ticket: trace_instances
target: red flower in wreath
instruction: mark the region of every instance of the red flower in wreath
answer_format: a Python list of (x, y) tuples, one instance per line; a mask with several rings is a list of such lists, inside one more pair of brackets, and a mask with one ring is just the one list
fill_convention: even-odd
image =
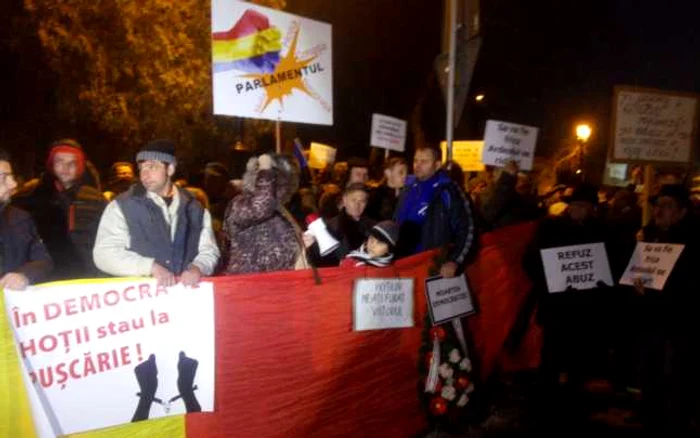
[(467, 388), (470, 384), (470, 380), (468, 376), (466, 375), (460, 375), (456, 380), (456, 387), (463, 390)]
[(446, 336), (446, 332), (442, 327), (438, 326), (437, 327), (433, 327), (430, 331), (430, 339), (434, 339), (437, 335), (438, 341), (442, 342), (445, 340)]
[(443, 398), (438, 396), (433, 398), (430, 403), (430, 410), (433, 415), (443, 415), (447, 412), (448, 406), (448, 401)]

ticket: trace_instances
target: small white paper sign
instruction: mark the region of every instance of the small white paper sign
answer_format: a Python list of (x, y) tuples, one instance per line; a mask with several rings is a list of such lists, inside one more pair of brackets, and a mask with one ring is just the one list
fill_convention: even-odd
[(370, 142), (371, 146), (402, 152), (405, 150), (405, 145), (407, 125), (406, 121), (392, 117), (375, 113), (372, 115), (371, 136)]
[(414, 306), (413, 291), (413, 278), (364, 278), (355, 280), (353, 295), (353, 330), (357, 331), (414, 327), (413, 313)]
[(598, 287), (596, 282), (601, 281), (609, 286), (613, 285), (612, 277), (604, 244), (599, 243), (551, 248), (541, 250), (541, 255), (545, 272), (548, 289), (551, 294), (565, 291), (569, 286), (577, 290), (592, 289)]
[(460, 317), (474, 313), (475, 309), (469, 288), (464, 274), (457, 277), (450, 278), (434, 277), (426, 279), (425, 284), (425, 288), (430, 315), (434, 325), (438, 325)]
[(670, 244), (638, 242), (638, 243), (628, 265), (620, 281), (620, 284), (627, 285), (634, 285), (635, 279), (641, 279), (643, 283), (644, 287), (657, 290), (662, 290), (681, 253), (684, 248), (683, 244)]
[(482, 158), (482, 163), (486, 165), (491, 165), (499, 167), (503, 167), (510, 161), (516, 161), (521, 170), (531, 170), (533, 166), (533, 162), (538, 131), (538, 128), (524, 125), (492, 120), (488, 120), (486, 125)]

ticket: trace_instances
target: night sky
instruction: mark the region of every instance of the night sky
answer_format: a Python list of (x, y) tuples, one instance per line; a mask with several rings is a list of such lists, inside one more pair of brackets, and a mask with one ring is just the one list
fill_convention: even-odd
[[(594, 153), (603, 158), (607, 145), (612, 88), (616, 83), (691, 92), (699, 92), (700, 65), (698, 20), (700, 9), (697, 1), (597, 0), (571, 2), (556, 0), (482, 0), (481, 17), (483, 42), (472, 83), (471, 94), (484, 93), (486, 100), (478, 105), (471, 98), (457, 129), (456, 139), (477, 139), (482, 137), (486, 119), (497, 119), (541, 127), (537, 153), (550, 155), (573, 138), (573, 127), (579, 121), (587, 121), (595, 127), (591, 143)], [(335, 126), (295, 125), (297, 132), (305, 142), (315, 140), (339, 146), (341, 157), (353, 155), (367, 156), (371, 113), (378, 112), (409, 120), (417, 99), (425, 99), (423, 125), (430, 141), (444, 139), (444, 101), (433, 72), (435, 58), (440, 52), (442, 17), (442, 1), (431, 0), (289, 0), (286, 11), (333, 24), (334, 100)], [(23, 62), (8, 51), (5, 42), (6, 23), (13, 11), (3, 10), (0, 52), (6, 66), (0, 73), (0, 130), (3, 143), (14, 143), (16, 125), (41, 123), (44, 137), (51, 120), (34, 120), (29, 108), (40, 108), (36, 113), (50, 114), (52, 102), (49, 90), (35, 84), (43, 78), (41, 70), (22, 71)], [(32, 138), (33, 129), (22, 129), (23, 142), (44, 142), (45, 138)]]

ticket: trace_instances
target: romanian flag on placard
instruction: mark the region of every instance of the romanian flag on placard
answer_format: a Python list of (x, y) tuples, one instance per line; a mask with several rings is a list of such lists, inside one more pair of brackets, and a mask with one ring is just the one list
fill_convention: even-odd
[(267, 16), (249, 8), (241, 17), (232, 28), (224, 32), (213, 32), (212, 37), (212, 47), (214, 70), (215, 73), (236, 69), (248, 73), (272, 73), (280, 60), (280, 51), (282, 47), (280, 29), (272, 27)]

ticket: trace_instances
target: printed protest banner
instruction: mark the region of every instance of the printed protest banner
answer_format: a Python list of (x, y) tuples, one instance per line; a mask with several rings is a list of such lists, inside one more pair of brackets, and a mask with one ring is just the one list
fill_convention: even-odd
[(658, 290), (662, 290), (684, 248), (683, 244), (670, 244), (638, 242), (634, 252), (623, 275), (620, 280), (620, 284), (627, 285), (633, 285), (637, 279), (641, 279), (643, 286), (647, 288)]
[(179, 285), (169, 288), (157, 287), (154, 280), (127, 280), (65, 282), (35, 286), (23, 292), (5, 290), (6, 311), (24, 368), (25, 380), (37, 431), (41, 437), (52, 437), (142, 420), (193, 412), (212, 412), (214, 396), (214, 316), (212, 283), (204, 282), (196, 289)]
[(568, 246), (545, 249), (541, 250), (541, 255), (545, 272), (548, 289), (551, 294), (565, 291), (569, 287), (578, 290), (592, 289), (598, 287), (598, 282), (602, 282), (609, 286), (614, 285), (604, 243), (589, 244)]
[(374, 279), (365, 278), (356, 280), (354, 284), (353, 297), (353, 329), (357, 331), (414, 327), (413, 315), (414, 303), (412, 278)]
[(451, 278), (434, 277), (426, 279), (425, 284), (426, 295), (429, 308), (429, 312), (434, 325), (438, 325), (449, 321), (458, 318), (474, 313), (475, 309), (470, 291), (467, 284), (465, 274)]
[[(453, 141), (453, 161), (460, 165), (463, 171), (468, 172), (475, 171), (477, 172), (485, 170), (485, 166), (481, 161), (484, 142), (480, 140), (478, 141)], [(445, 163), (447, 159), (447, 147), (446, 142), (442, 141), (440, 145), (442, 151), (443, 163)]]
[(327, 125), (333, 125), (332, 60), (332, 30), (331, 25), (306, 18), (240, 1), (224, 0), (212, 0), (213, 114)]
[(486, 125), (483, 151), (482, 156), (482, 163), (486, 165), (491, 165), (502, 167), (509, 161), (515, 161), (521, 170), (532, 170), (537, 137), (539, 128), (505, 122), (492, 120), (488, 120)]
[(331, 165), (335, 162), (336, 153), (336, 149), (330, 146), (318, 143), (312, 142), (310, 146), (308, 165), (310, 168), (317, 169), (323, 169)]
[(611, 161), (617, 161), (638, 163), (683, 164), (691, 162), (691, 156), (694, 143), (698, 101), (697, 95), (669, 91), (619, 86), (614, 89), (613, 110), (613, 124), (610, 157)]
[(374, 113), (372, 117), (370, 145), (376, 147), (402, 152), (405, 150), (405, 145), (407, 125), (406, 121), (392, 117)]

